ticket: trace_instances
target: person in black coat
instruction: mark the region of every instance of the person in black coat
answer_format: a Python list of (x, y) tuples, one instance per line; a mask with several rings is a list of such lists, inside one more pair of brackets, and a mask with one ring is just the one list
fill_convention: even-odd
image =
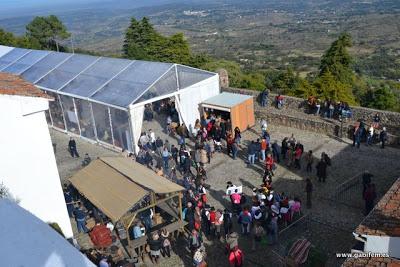
[(385, 146), (385, 142), (386, 142), (388, 138), (386, 129), (384, 126), (383, 129), (380, 133), (380, 137), (379, 135), (381, 143), (381, 147), (383, 150)]
[(68, 144), (68, 149), (72, 157), (80, 157), (77, 151), (76, 143), (74, 139), (71, 137)]
[(150, 251), (150, 258), (152, 263), (154, 264), (158, 264), (161, 252), (162, 243), (158, 233), (154, 233), (151, 238), (148, 242), (149, 247)]
[(320, 181), (325, 182), (327, 175), (327, 166), (328, 166), (324, 159), (322, 158), (319, 162), (316, 167), (317, 171), (317, 175), (319, 183)]

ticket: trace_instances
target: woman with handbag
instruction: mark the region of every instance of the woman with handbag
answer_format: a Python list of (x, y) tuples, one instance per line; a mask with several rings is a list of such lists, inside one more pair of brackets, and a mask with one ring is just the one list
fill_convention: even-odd
[(163, 257), (171, 257), (171, 244), (169, 238), (169, 236), (170, 234), (166, 228), (163, 228), (161, 231), (161, 238), (162, 242), (161, 253)]

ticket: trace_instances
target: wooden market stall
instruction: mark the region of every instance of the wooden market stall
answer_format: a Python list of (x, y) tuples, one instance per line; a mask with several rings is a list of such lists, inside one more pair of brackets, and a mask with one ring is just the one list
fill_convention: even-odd
[[(182, 192), (184, 188), (155, 173), (146, 167), (133, 161), (129, 158), (123, 157), (101, 157), (91, 162), (88, 166), (77, 172), (74, 176), (69, 179), (73, 186), (87, 199), (97, 208), (101, 211), (114, 223), (121, 222), (128, 233), (130, 228), (140, 213), (149, 209), (153, 209), (154, 219), (152, 230), (158, 230), (160, 227), (168, 229), (171, 234), (182, 230), (186, 223), (182, 218)], [(129, 240), (129, 248), (135, 249), (144, 245), (147, 241), (147, 235), (141, 238), (133, 240)]]
[(210, 98), (202, 102), (201, 105), (204, 113), (205, 112), (210, 109), (215, 113), (218, 113), (222, 114), (222, 117), (228, 117), (231, 121), (233, 130), (236, 126), (242, 131), (254, 126), (255, 122), (253, 96), (251, 96), (224, 92), (216, 96)]

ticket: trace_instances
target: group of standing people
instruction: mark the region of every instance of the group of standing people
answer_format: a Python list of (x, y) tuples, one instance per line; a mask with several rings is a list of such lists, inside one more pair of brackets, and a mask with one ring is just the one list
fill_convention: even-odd
[(356, 122), (353, 128), (353, 147), (360, 148), (360, 143), (361, 145), (362, 140), (365, 140), (367, 146), (371, 146), (376, 141), (381, 142), (381, 148), (384, 149), (385, 145), (388, 140), (388, 135), (386, 127), (382, 127), (380, 122), (380, 118), (377, 113), (373, 118), (373, 122), (368, 126), (362, 119)]

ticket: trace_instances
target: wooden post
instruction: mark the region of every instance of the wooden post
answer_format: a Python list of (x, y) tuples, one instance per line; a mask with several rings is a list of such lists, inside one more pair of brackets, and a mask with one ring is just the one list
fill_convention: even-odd
[(179, 193), (178, 197), (179, 201), (179, 214), (180, 220), (183, 220), (182, 207), (182, 193)]
[(153, 205), (155, 206), (152, 206), (153, 212), (154, 215), (155, 213), (156, 198), (154, 191), (153, 193), (152, 191), (150, 196), (151, 198), (151, 205)]
[[(179, 201), (179, 214), (180, 220), (182, 223), (183, 219), (182, 206), (182, 194), (180, 191), (178, 195)], [(181, 230), (183, 233), (184, 228), (182, 226)]]

